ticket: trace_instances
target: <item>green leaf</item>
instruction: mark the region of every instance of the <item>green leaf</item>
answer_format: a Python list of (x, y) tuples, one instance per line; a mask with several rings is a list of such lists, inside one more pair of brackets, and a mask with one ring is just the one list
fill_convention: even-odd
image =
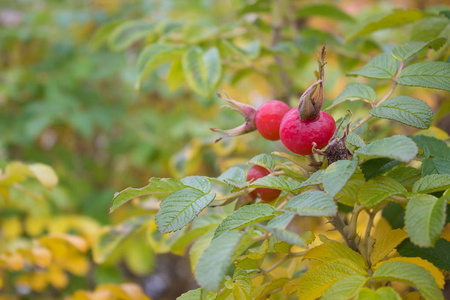
[(360, 28), (354, 33), (349, 36), (346, 40), (347, 42), (352, 40), (356, 38), (378, 30), (396, 27), (402, 25), (420, 20), (424, 17), (424, 13), (417, 9), (410, 9), (408, 10), (395, 10), (379, 19), (374, 21), (372, 21)]
[(398, 64), (397, 60), (390, 55), (385, 53), (382, 53), (373, 58), (364, 66), (360, 70), (351, 72), (346, 75), (349, 76), (356, 76), (358, 75), (370, 78), (383, 79), (391, 79), (397, 74), (398, 70)]
[(394, 159), (405, 162), (409, 162), (411, 160), (417, 155), (418, 149), (415, 143), (409, 138), (405, 136), (400, 135), (393, 136), (375, 141), (355, 151), (360, 157), (365, 158), (385, 157)]
[(235, 211), (226, 218), (223, 221), (216, 230), (214, 235), (214, 239), (218, 237), (228, 231), (243, 228), (251, 224), (252, 224), (275, 217), (274, 213), (275, 209), (274, 207), (267, 204), (253, 204), (251, 205), (246, 205), (242, 207)]
[(450, 187), (450, 175), (448, 174), (432, 174), (421, 178), (414, 184), (412, 191), (415, 193), (430, 193), (444, 190)]
[(184, 188), (184, 189), (174, 192), (160, 203), (160, 210), (156, 215), (156, 222), (161, 233), (165, 233), (178, 230), (182, 228), (195, 218), (202, 210), (212, 202), (215, 197), (214, 193), (205, 195), (204, 193), (196, 189), (188, 188)]
[(436, 158), (427, 158), (429, 159), (425, 159), (422, 163), (422, 175), (424, 176), (432, 174), (450, 174), (450, 159)]
[(137, 64), (138, 76), (136, 84), (136, 88), (140, 89), (143, 79), (154, 70), (158, 67), (166, 63), (171, 62), (181, 56), (185, 49), (181, 47), (173, 45), (163, 44), (158, 44), (154, 43), (156, 44), (151, 44), (145, 47), (140, 53), (137, 60)]
[(375, 158), (377, 159), (372, 159), (367, 161), (360, 165), (360, 167), (363, 173), (366, 180), (369, 180), (373, 178), (384, 174), (389, 171), (394, 167), (400, 164), (401, 164), (401, 162), (388, 158)]
[(306, 247), (307, 243), (297, 234), (291, 231), (285, 229), (279, 228), (273, 228), (260, 225), (260, 227), (270, 232), (276, 237), (281, 240), (291, 245), (294, 245), (302, 247)]
[(403, 195), (407, 194), (407, 190), (399, 183), (390, 177), (377, 177), (366, 182), (361, 188), (358, 193), (358, 201), (366, 207), (371, 208), (375, 207), (383, 201), (390, 196), (402, 194)]
[(250, 293), (252, 287), (252, 283), (249, 275), (244, 269), (240, 268), (236, 268), (236, 269), (233, 275), (233, 279), (234, 283), (238, 284), (242, 289), (243, 290), (248, 294)]
[(228, 40), (223, 40), (222, 43), (232, 52), (244, 58), (249, 59), (253, 59), (257, 58), (260, 54), (261, 48), (261, 42), (260, 40), (256, 40), (246, 45), (242, 48), (237, 46), (232, 42)]
[(398, 203), (392, 202), (387, 206), (385, 207), (384, 208), (382, 212), (382, 217), (386, 219), (393, 229), (403, 228), (404, 226), (404, 217), (405, 211), (402, 205)]
[(356, 178), (351, 178), (341, 190), (337, 195), (337, 199), (339, 203), (346, 205), (350, 207), (350, 209), (354, 207), (354, 206), (357, 201), (357, 196), (358, 192), (361, 187), (365, 182), (365, 180), (361, 177), (363, 176), (353, 176)]
[(329, 196), (334, 197), (345, 185), (355, 171), (358, 165), (358, 160), (356, 155), (353, 160), (340, 160), (335, 162), (328, 166), (324, 174), (323, 181), (324, 190)]
[(252, 299), (257, 300), (259, 300), (270, 299), (275, 290), (282, 288), (288, 281), (289, 283), (289, 278), (285, 278), (281, 277), (282, 278), (276, 278), (255, 288), (252, 293)]
[(337, 206), (335, 202), (332, 197), (325, 193), (321, 191), (311, 191), (295, 196), (289, 201), (285, 207), (286, 210), (292, 211), (296, 213), (301, 216), (334, 216), (337, 212)]
[(274, 218), (267, 223), (267, 226), (271, 228), (279, 228), (283, 229), (287, 227), (291, 221), (292, 221), (296, 214), (291, 212), (286, 212)]
[(397, 248), (399, 254), (404, 257), (419, 257), (424, 259), (432, 263), (437, 267), (445, 270), (450, 271), (450, 241), (441, 238), (435, 243), (434, 247), (426, 248), (420, 247), (415, 245), (408, 239), (402, 242)]
[(410, 40), (417, 41), (427, 41), (434, 38), (441, 37), (448, 37), (448, 31), (450, 27), (450, 23), (448, 19), (444, 17), (436, 16), (425, 18), (413, 24), (411, 31), (411, 35)]
[(402, 85), (409, 86), (422, 87), (438, 89), (450, 91), (450, 63), (446, 62), (436, 61), (431, 61), (429, 62), (421, 62), (413, 64), (407, 67), (401, 71), (399, 78), (397, 82)]
[(207, 178), (200, 176), (190, 176), (182, 179), (181, 178), (181, 182), (187, 187), (190, 187), (198, 190), (204, 193), (204, 194), (208, 194), (211, 190), (211, 183)]
[(110, 212), (112, 212), (130, 200), (137, 197), (148, 195), (150, 195), (158, 199), (165, 198), (173, 192), (185, 188), (184, 184), (180, 181), (175, 179), (164, 179), (154, 177), (149, 180), (149, 184), (141, 188), (132, 188), (130, 187), (115, 194), (110, 208)]
[(367, 100), (373, 103), (376, 99), (376, 94), (372, 87), (365, 84), (357, 83), (352, 83), (345, 87), (344, 89), (333, 102), (331, 106), (326, 109), (328, 109), (346, 100), (354, 101), (355, 100)]
[(209, 180), (216, 183), (223, 184), (233, 187), (240, 186), (238, 187), (243, 187), (247, 185), (246, 179), (246, 175), (244, 170), (240, 168), (236, 167), (233, 167), (227, 170), (218, 177), (217, 178), (213, 178), (209, 177)]
[(289, 177), (285, 176), (266, 176), (256, 180), (249, 185), (250, 188), (269, 188), (281, 190), (290, 192), (296, 188), (298, 186), (299, 182)]
[(208, 290), (215, 291), (219, 289), (226, 273), (226, 271), (231, 262), (231, 259), (237, 245), (241, 237), (240, 233), (236, 231), (229, 231), (217, 238), (212, 240), (208, 248), (205, 249), (199, 260), (195, 270), (195, 276), (199, 285)]
[(430, 126), (433, 118), (433, 114), (429, 106), (424, 102), (415, 98), (407, 96), (398, 96), (387, 100), (375, 107), (369, 110), (372, 115), (376, 117), (393, 120), (400, 122), (407, 125), (421, 129), (428, 129)]
[(179, 59), (175, 59), (170, 68), (167, 77), (166, 81), (168, 87), (171, 92), (175, 91), (182, 86), (185, 82), (185, 81), (182, 68), (182, 61), (180, 57)]
[(118, 26), (124, 22), (122, 21), (113, 21), (108, 23), (107, 23), (99, 28), (94, 34), (90, 42), (91, 45), (93, 49), (97, 49), (106, 42), (111, 32)]
[(359, 292), (357, 296), (356, 294), (355, 300), (402, 300), (401, 296), (391, 287), (383, 287), (379, 288), (375, 291), (369, 288), (363, 287)]
[(177, 300), (197, 300), (202, 299), (202, 289), (200, 288), (197, 289), (188, 291), (189, 292), (184, 293), (180, 296), (175, 299)]
[(182, 61), (183, 73), (190, 87), (198, 94), (205, 97), (209, 97), (213, 92), (220, 79), (222, 70), (221, 67), (221, 59), (218, 51), (216, 47), (211, 48), (205, 52), (199, 47), (191, 47), (183, 56)]
[(318, 4), (312, 5), (304, 6), (297, 10), (297, 16), (301, 18), (312, 16), (319, 16), (338, 20), (354, 22), (354, 19), (336, 6), (327, 4)]
[(275, 162), (272, 156), (268, 154), (261, 154), (252, 158), (248, 163), (251, 164), (258, 165), (266, 168), (270, 170), (272, 170), (275, 166)]
[(433, 137), (421, 135), (417, 135), (409, 137), (416, 143), (418, 147), (422, 149), (426, 158), (429, 158), (430, 156), (448, 159), (450, 159), (450, 147), (443, 141)]
[(414, 244), (423, 247), (430, 247), (438, 240), (445, 224), (446, 212), (446, 202), (444, 198), (439, 199), (434, 196), (418, 194), (412, 197), (409, 201), (406, 207), (405, 218), (405, 226), (409, 237)]
[(302, 188), (307, 186), (318, 185), (323, 183), (324, 175), (325, 174), (325, 170), (319, 170), (314, 173), (305, 181), (300, 184), (297, 188), (293, 190), (293, 192), (297, 192), (298, 191)]
[(419, 292), (425, 299), (434, 300), (444, 299), (442, 293), (432, 275), (426, 270), (420, 266), (410, 263), (399, 261), (393, 261), (382, 264), (373, 274), (372, 280), (377, 281), (399, 281), (407, 284), (417, 289)]
[(115, 27), (111, 33), (108, 40), (110, 47), (115, 51), (121, 51), (127, 48), (137, 41), (141, 39), (145, 38), (151, 34), (155, 30), (155, 25), (152, 23), (144, 21), (129, 21)]
[(387, 175), (403, 185), (404, 186), (412, 186), (413, 183), (420, 178), (421, 172), (421, 171), (415, 168), (411, 167), (398, 167), (387, 174)]
[(323, 295), (321, 299), (324, 300), (345, 300), (353, 298), (369, 279), (369, 278), (359, 275), (353, 275), (351, 276), (345, 277), (336, 281)]
[(127, 219), (121, 223), (115, 226), (108, 226), (103, 228), (100, 233), (95, 243), (92, 248), (93, 252), (94, 261), (99, 264), (104, 262), (117, 247), (129, 237), (133, 233), (140, 228), (141, 228), (144, 223), (150, 220), (153, 216), (147, 215), (144, 216), (134, 217)]
[(418, 52), (424, 48), (431, 44), (438, 48), (444, 44), (446, 40), (445, 38), (437, 38), (439, 39), (434, 39), (426, 42), (420, 41), (413, 41), (407, 42), (399, 46), (395, 46), (392, 50), (392, 54), (397, 60), (401, 61), (405, 61)]
[(360, 136), (353, 132), (350, 132), (347, 137), (347, 138), (346, 142), (350, 145), (359, 148), (366, 146), (367, 144), (364, 140), (364, 139), (360, 137)]

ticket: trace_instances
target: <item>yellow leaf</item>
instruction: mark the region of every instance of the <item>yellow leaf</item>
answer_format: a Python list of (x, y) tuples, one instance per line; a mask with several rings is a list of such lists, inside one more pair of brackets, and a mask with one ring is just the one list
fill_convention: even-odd
[(376, 240), (371, 257), (371, 261), (372, 265), (376, 265), (380, 261), (383, 259), (393, 250), (405, 239), (407, 238), (407, 233), (402, 229), (396, 229), (388, 232)]
[(47, 222), (47, 218), (43, 217), (29, 216), (31, 217), (26, 218), (24, 223), (24, 227), (26, 232), (29, 236), (35, 237), (41, 235), (41, 234), (44, 230)]
[(41, 267), (46, 268), (50, 266), (52, 261), (52, 254), (50, 250), (44, 247), (37, 246), (30, 250), (33, 257), (33, 262), (37, 265)]
[(32, 173), (27, 165), (21, 162), (16, 161), (8, 164), (5, 169), (5, 173), (9, 176), (3, 180), (2, 179), (2, 183), (11, 185), (13, 182), (22, 181), (26, 179), (28, 177), (32, 177), (34, 173)]
[(47, 279), (45, 274), (43, 273), (35, 273), (31, 276), (29, 284), (32, 290), (36, 292), (40, 292), (46, 289), (48, 285)]
[(87, 242), (83, 237), (75, 235), (60, 233), (54, 233), (40, 239), (41, 243), (45, 243), (50, 240), (57, 241), (61, 241), (65, 242), (74, 247), (81, 252), (85, 252), (88, 250), (89, 246)]
[(121, 284), (120, 287), (125, 293), (133, 299), (136, 300), (151, 300), (151, 298), (145, 295), (140, 286), (136, 284), (132, 283), (123, 283), (125, 284)]
[(67, 286), (69, 279), (66, 272), (63, 271), (60, 267), (56, 265), (52, 265), (48, 270), (47, 274), (47, 278), (48, 282), (56, 288), (59, 289), (63, 289)]
[(7, 201), (9, 201), (10, 197), (9, 194), (9, 190), (8, 186), (1, 184), (0, 187), (0, 195), (4, 197), (3, 198)]
[(411, 293), (407, 293), (404, 297), (405, 300), (420, 300), (425, 299), (419, 294), (421, 293), (415, 292), (409, 292)]
[(428, 261), (420, 258), (418, 257), (396, 257), (390, 259), (386, 261), (383, 261), (374, 266), (373, 269), (374, 270), (378, 269), (383, 264), (388, 262), (399, 261), (405, 262), (417, 265), (423, 268), (429, 272), (434, 278), (437, 284), (440, 289), (443, 289), (445, 282), (444, 277), (442, 273), (438, 268)]
[(328, 260), (321, 264), (311, 269), (298, 279), (297, 295), (299, 299), (306, 300), (313, 300), (321, 297), (326, 290), (338, 280), (351, 275), (357, 275), (366, 276), (367, 274), (366, 270), (352, 260), (344, 258), (340, 258), (332, 260)]
[(29, 170), (33, 173), (34, 177), (46, 188), (50, 190), (54, 188), (58, 183), (58, 178), (54, 170), (49, 166), (44, 164), (38, 163), (34, 164), (32, 164), (28, 166)]
[(17, 271), (21, 270), (24, 266), (25, 262), (25, 260), (23, 256), (17, 253), (13, 253), (9, 254), (3, 255), (2, 259), (6, 264), (7, 268), (10, 270)]
[(421, 130), (415, 133), (414, 135), (423, 135), (427, 136), (434, 137), (441, 140), (446, 140), (450, 138), (448, 134), (446, 132), (439, 128), (434, 126), (431, 126), (429, 129), (425, 130)]
[(18, 217), (9, 217), (11, 218), (4, 219), (1, 224), (2, 230), (2, 234), (5, 239), (15, 239), (19, 237), (21, 235), (22, 231), (22, 225)]
[(326, 262), (340, 258), (344, 258), (351, 261), (362, 268), (367, 270), (368, 268), (367, 262), (365, 260), (360, 254), (354, 251), (345, 245), (337, 242), (329, 241), (325, 243), (314, 248), (310, 250), (304, 255), (304, 259), (313, 259), (318, 260), (322, 262)]
[(75, 256), (74, 256), (67, 258), (67, 260), (63, 263), (61, 263), (61, 266), (71, 273), (79, 276), (83, 276), (87, 274), (90, 268), (90, 264), (88, 259), (86, 257), (79, 255)]
[(373, 229), (373, 233), (370, 235), (376, 240), (377, 240), (381, 238), (386, 234), (392, 230), (392, 228), (388, 221), (384, 218), (380, 218), (378, 222), (376, 222), (374, 227)]

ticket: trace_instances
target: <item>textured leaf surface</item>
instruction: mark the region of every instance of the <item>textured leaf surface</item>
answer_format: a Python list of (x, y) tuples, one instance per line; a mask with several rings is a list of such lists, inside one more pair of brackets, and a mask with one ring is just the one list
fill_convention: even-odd
[(267, 226), (273, 228), (282, 228), (282, 229), (286, 228), (293, 219), (294, 218), (296, 214), (292, 212), (286, 212), (274, 218), (267, 223)]
[(164, 198), (171, 194), (172, 192), (185, 188), (184, 184), (180, 181), (175, 179), (164, 179), (154, 177), (149, 180), (149, 184), (141, 188), (128, 188), (122, 191), (115, 194), (111, 204), (110, 213), (116, 209), (130, 200), (137, 197), (147, 195), (151, 195), (154, 197), (159, 199)]
[(445, 90), (450, 92), (450, 63), (446, 62), (432, 61), (428, 62), (421, 62), (413, 64), (407, 67), (401, 71), (398, 82), (399, 84), (409, 86), (424, 87)]
[(219, 81), (222, 72), (221, 65), (221, 60), (217, 48), (211, 48), (205, 52), (199, 47), (192, 47), (183, 56), (182, 61), (183, 73), (190, 87), (197, 93), (205, 97), (209, 97), (211, 95)]
[(358, 160), (356, 155), (353, 160), (340, 160), (335, 162), (328, 166), (324, 174), (323, 180), (324, 190), (329, 196), (334, 197), (338, 193), (351, 177), (355, 171), (358, 165)]
[(372, 268), (375, 270), (379, 267), (385, 263), (397, 261), (400, 261), (410, 263), (421, 267), (428, 271), (433, 277), (435, 281), (440, 289), (443, 289), (444, 287), (445, 282), (443, 273), (435, 266), (433, 264), (426, 260), (422, 259), (418, 257), (395, 257), (385, 261), (381, 262), (377, 265)]
[(361, 188), (358, 193), (358, 201), (365, 206), (369, 208), (375, 207), (388, 197), (393, 195), (406, 194), (407, 190), (399, 183), (393, 179), (389, 177), (380, 176), (382, 177), (377, 177), (366, 182)]
[(407, 204), (405, 214), (405, 224), (408, 235), (413, 243), (422, 247), (430, 247), (437, 241), (444, 227), (445, 221), (446, 202), (444, 198), (439, 199), (431, 195), (425, 195), (419, 194), (412, 197)]
[(366, 181), (384, 174), (389, 171), (394, 167), (401, 163), (401, 162), (388, 158), (375, 158), (377, 159), (372, 159), (367, 161), (360, 165), (360, 167), (364, 175), (364, 179), (365, 177)]
[(200, 288), (197, 289), (188, 291), (189, 292), (184, 293), (180, 296), (175, 299), (177, 300), (196, 300), (201, 299), (202, 295), (202, 289)]
[(378, 30), (390, 28), (417, 21), (423, 18), (424, 16), (423, 12), (419, 10), (415, 9), (411, 9), (407, 10), (396, 10), (377, 20), (370, 22), (348, 37), (347, 42), (356, 38)]
[(204, 208), (212, 202), (215, 197), (214, 193), (205, 195), (204, 193), (196, 189), (186, 188), (175, 192), (163, 200), (160, 204), (160, 210), (156, 216), (156, 222), (161, 233), (165, 233), (178, 230), (182, 228), (195, 218)]
[(354, 251), (345, 245), (332, 241), (328, 242), (313, 248), (305, 254), (304, 259), (313, 259), (318, 260), (324, 262), (332, 261), (340, 258), (344, 258), (358, 266), (362, 269), (367, 269), (368, 266), (364, 258), (358, 253)]
[[(219, 177), (215, 178), (210, 178), (209, 177), (210, 181), (235, 187), (236, 183), (239, 186), (245, 186), (246, 184), (246, 175), (244, 170), (240, 168), (236, 167), (232, 167), (224, 172)], [(230, 184), (231, 180), (234, 184)]]
[(429, 159), (425, 159), (422, 163), (422, 175), (424, 176), (432, 174), (450, 174), (450, 159), (436, 158), (427, 158)]
[(359, 292), (357, 296), (356, 294), (355, 300), (399, 300), (403, 299), (401, 297), (393, 288), (389, 287), (382, 287), (374, 291), (369, 288), (362, 288)]
[(195, 276), (199, 285), (208, 290), (214, 291), (219, 289), (226, 273), (226, 271), (231, 262), (231, 259), (235, 249), (241, 237), (240, 233), (236, 231), (229, 231), (217, 238), (212, 240), (208, 248), (205, 249), (199, 260), (195, 270)]
[(274, 168), (275, 164), (275, 162), (271, 155), (267, 154), (261, 154), (252, 158), (249, 162), (251, 164), (259, 165), (271, 170)]
[(367, 158), (384, 157), (390, 158), (405, 162), (408, 162), (416, 156), (418, 151), (417, 145), (409, 138), (405, 136), (399, 135), (393, 136), (375, 141), (355, 151), (361, 157)]
[(424, 102), (415, 98), (407, 96), (398, 96), (387, 100), (369, 111), (372, 115), (381, 118), (393, 120), (397, 121), (410, 126), (422, 129), (427, 129), (430, 127), (433, 116), (433, 114), (429, 106)]
[(264, 227), (266, 226), (262, 227), (267, 230), (273, 234), (274, 236), (283, 241), (291, 245), (296, 245), (301, 247), (305, 247), (307, 244), (299, 235), (291, 231), (285, 229), (279, 228)]
[(235, 211), (226, 218), (222, 222), (217, 229), (215, 233), (214, 238), (216, 238), (228, 231), (242, 228), (248, 225), (275, 217), (274, 212), (275, 208), (267, 204), (253, 204), (251, 205), (246, 205), (242, 207)]
[(411, 263), (399, 261), (393, 261), (382, 264), (373, 274), (372, 279), (376, 281), (399, 281), (408, 284), (417, 289), (422, 296), (426, 299), (433, 300), (437, 300), (444, 299), (442, 293), (432, 275), (426, 270), (420, 266)]
[(426, 158), (432, 157), (436, 157), (450, 159), (450, 147), (443, 141), (433, 137), (421, 135), (417, 135), (415, 136), (411, 136), (411, 139), (416, 143), (418, 147), (422, 149), (424, 153), (423, 153)]
[(432, 263), (437, 267), (445, 270), (450, 271), (450, 242), (442, 238), (435, 243), (434, 247), (426, 248), (420, 247), (413, 244), (410, 240), (406, 240), (401, 243), (397, 248), (397, 250), (401, 256), (408, 257), (420, 257)]
[(294, 192), (298, 191), (302, 188), (307, 186), (318, 185), (323, 183), (323, 181), (325, 170), (319, 170), (311, 175), (308, 179), (301, 183), (294, 191)]
[(397, 73), (398, 69), (398, 62), (390, 54), (382, 53), (372, 59), (364, 66), (360, 70), (351, 72), (346, 75), (351, 76), (356, 76), (358, 75), (370, 78), (383, 79), (390, 79), (394, 77)]
[(397, 60), (401, 61), (405, 61), (412, 56), (427, 46), (431, 44), (433, 45), (437, 45), (436, 48), (438, 48), (445, 43), (445, 38), (437, 38), (439, 39), (434, 39), (426, 42), (420, 41), (413, 41), (407, 42), (401, 45), (394, 46), (392, 50), (392, 54)]
[(441, 191), (446, 189), (450, 187), (450, 175), (448, 174), (432, 174), (424, 177), (423, 177), (416, 182), (413, 187), (413, 192), (418, 193), (429, 193), (437, 191)]
[(211, 185), (210, 181), (206, 178), (201, 176), (191, 176), (181, 179), (181, 181), (185, 186), (193, 188), (198, 190), (204, 193), (205, 194), (209, 193), (211, 190)]
[(351, 100), (349, 101), (365, 99), (369, 101), (374, 102), (376, 98), (376, 94), (372, 87), (369, 86), (364, 84), (358, 83), (352, 83), (345, 87), (344, 89), (333, 102), (333, 106), (346, 100)]
[(297, 296), (301, 299), (307, 300), (311, 299), (312, 300), (322, 296), (325, 291), (337, 281), (345, 277), (352, 275), (357, 275), (366, 276), (366, 271), (356, 266), (353, 262), (344, 258), (340, 258), (330, 261), (328, 261), (307, 271), (304, 275), (299, 278), (297, 289)]
[(332, 197), (321, 191), (311, 191), (293, 197), (288, 203), (285, 207), (285, 209), (295, 212), (301, 216), (334, 216), (337, 212), (337, 206)]
[(270, 299), (271, 293), (275, 290), (284, 286), (290, 280), (287, 278), (280, 277), (282, 278), (277, 278), (262, 285), (257, 287), (252, 294), (252, 299), (257, 300), (261, 300)]
[(383, 235), (379, 238), (375, 242), (371, 256), (371, 261), (372, 265), (375, 265), (383, 259), (403, 241), (407, 238), (407, 233), (402, 229), (397, 229), (389, 231), (387, 234)]
[(277, 189), (286, 191), (290, 192), (296, 188), (299, 184), (299, 182), (289, 177), (285, 176), (266, 176), (256, 180), (249, 185), (249, 187), (253, 188), (253, 187), (257, 188), (259, 187)]
[(363, 276), (357, 275), (353, 275), (351, 276), (345, 277), (335, 282), (323, 295), (322, 300), (345, 300), (350, 299), (355, 296), (358, 292), (365, 284), (369, 279), (369, 278)]

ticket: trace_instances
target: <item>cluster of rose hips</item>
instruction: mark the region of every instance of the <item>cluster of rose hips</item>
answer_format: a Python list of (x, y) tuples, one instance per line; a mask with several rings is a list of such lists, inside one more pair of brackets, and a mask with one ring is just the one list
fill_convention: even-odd
[[(298, 107), (291, 108), (284, 102), (277, 100), (272, 100), (265, 103), (257, 109), (249, 105), (230, 99), (224, 99), (232, 105), (226, 106), (245, 116), (245, 123), (238, 127), (230, 130), (223, 130), (212, 128), (213, 131), (225, 133), (228, 136), (235, 136), (256, 130), (266, 139), (273, 141), (280, 140), (291, 151), (297, 154), (304, 155), (309, 155), (327, 146), (330, 140), (335, 133), (336, 128), (336, 124), (332, 116), (325, 112), (320, 110), (323, 102), (323, 88), (325, 47), (323, 48), (319, 60), (319, 72), (316, 72), (317, 81), (307, 89), (300, 99)], [(259, 197), (263, 201), (271, 201), (277, 198), (281, 194), (279, 190), (264, 188), (257, 188), (249, 195), (253, 199)], [(256, 165), (248, 170), (247, 181), (254, 180), (269, 175), (270, 171), (262, 166)]]

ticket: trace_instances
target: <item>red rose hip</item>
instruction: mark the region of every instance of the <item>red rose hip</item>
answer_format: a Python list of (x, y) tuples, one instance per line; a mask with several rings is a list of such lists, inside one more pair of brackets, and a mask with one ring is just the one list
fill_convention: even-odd
[(280, 139), (279, 130), (281, 122), (284, 116), (291, 108), (285, 103), (281, 101), (277, 100), (270, 100), (259, 107), (256, 113), (256, 127), (259, 132), (264, 138), (268, 140), (275, 141)]
[(280, 126), (280, 137), (283, 144), (292, 152), (302, 155), (307, 155), (312, 154), (313, 142), (316, 143), (316, 148), (321, 149), (325, 147), (335, 132), (336, 126), (333, 116), (321, 110), (317, 118), (310, 120), (301, 120), (298, 114), (297, 108), (292, 108), (284, 117)]
[[(271, 201), (275, 199), (280, 195), (281, 191), (279, 190), (267, 188), (256, 188), (254, 191), (249, 194), (252, 198), (255, 198), (260, 197), (262, 201), (267, 201), (265, 202)], [(249, 170), (247, 174), (246, 181), (255, 180), (259, 178), (264, 177), (270, 174), (269, 170), (261, 166), (257, 165), (256, 165), (249, 169)]]

